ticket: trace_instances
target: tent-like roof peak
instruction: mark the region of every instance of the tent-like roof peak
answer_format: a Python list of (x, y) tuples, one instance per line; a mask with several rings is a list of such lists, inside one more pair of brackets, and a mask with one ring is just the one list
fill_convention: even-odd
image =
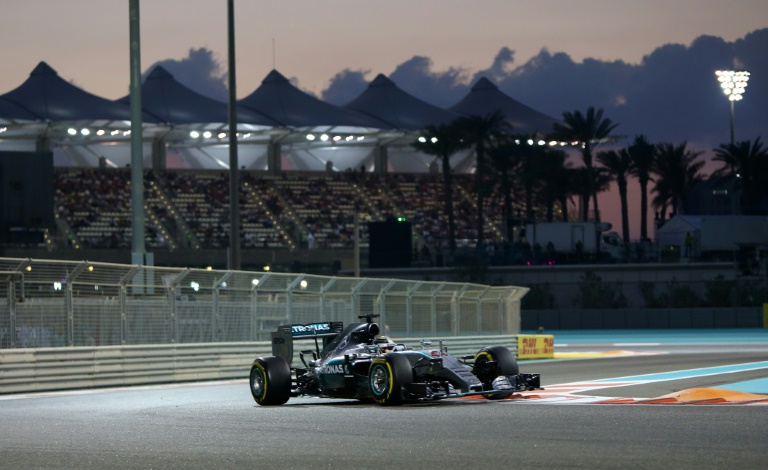
[(448, 109), (454, 112), (464, 115), (477, 115), (482, 116), (499, 110), (503, 113), (508, 124), (512, 126), (514, 132), (522, 134), (539, 133), (545, 134), (552, 131), (553, 126), (557, 120), (519, 102), (504, 93), (489, 79), (482, 76), (463, 99)]
[(279, 72), (273, 68), (268, 74), (262, 82), (263, 84), (274, 83), (291, 83), (288, 79)]
[(57, 72), (44, 61), (41, 61), (32, 71), (29, 76), (48, 75), (58, 75)]
[(154, 68), (146, 78), (146, 80), (161, 79), (170, 79), (174, 78), (172, 74), (167, 71), (164, 67), (159, 65)]
[[(176, 80), (173, 75), (158, 64), (147, 76), (142, 86), (142, 107), (145, 112), (155, 117), (158, 122), (178, 124), (229, 123), (229, 109), (227, 103), (212, 99), (193, 90)], [(259, 113), (238, 106), (237, 113), (238, 124), (248, 124), (268, 126), (276, 126), (276, 122)], [(117, 101), (130, 106), (130, 94)]]
[(498, 90), (498, 86), (488, 79), (482, 76), (471, 89), (471, 91), (495, 90)]
[(396, 87), (396, 84), (389, 78), (382, 74), (378, 74), (375, 78), (369, 85), (369, 87), (382, 87), (386, 86), (391, 87)]
[(123, 104), (114, 102), (85, 91), (60, 77), (56, 71), (42, 60), (33, 70), (25, 81), (15, 89), (2, 95), (2, 98), (37, 116), (42, 120), (54, 122), (91, 120), (119, 120), (123, 121), (130, 120), (130, 107)]
[(239, 105), (258, 112), (270, 118), (283, 126), (295, 127), (340, 126), (374, 128), (387, 128), (385, 124), (369, 116), (325, 102), (293, 85), (285, 76), (273, 69), (265, 78), (257, 89), (244, 98), (238, 101)]
[(348, 103), (343, 107), (366, 114), (386, 123), (393, 128), (408, 130), (420, 130), (432, 125), (447, 124), (459, 116), (454, 113), (428, 103), (402, 90), (390, 79), (380, 73), (358, 97)]

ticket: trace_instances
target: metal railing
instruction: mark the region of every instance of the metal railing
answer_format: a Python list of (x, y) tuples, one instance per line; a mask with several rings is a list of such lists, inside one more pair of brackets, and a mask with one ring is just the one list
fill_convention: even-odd
[(520, 330), (520, 301), (529, 288), (512, 286), (496, 287), (467, 283), (317, 276), (307, 274), (194, 269), (88, 262), (0, 258), (0, 348), (25, 348), (154, 344), (242, 342), (266, 340), (277, 324), (331, 321), (355, 322), (358, 315), (370, 313), (380, 314), (379, 322), (392, 337), (492, 335), (514, 335)]

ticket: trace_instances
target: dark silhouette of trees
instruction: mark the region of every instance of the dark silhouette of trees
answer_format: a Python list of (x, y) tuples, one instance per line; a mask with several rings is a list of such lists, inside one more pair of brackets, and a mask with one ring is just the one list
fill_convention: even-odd
[(648, 184), (651, 180), (651, 174), (654, 164), (656, 153), (656, 147), (647, 140), (645, 136), (641, 134), (636, 136), (633, 142), (628, 148), (629, 155), (632, 161), (631, 172), (632, 176), (637, 178), (640, 188), (640, 235), (642, 241), (648, 239), (647, 215), (648, 209)]
[(625, 242), (629, 243), (629, 220), (627, 194), (628, 180), (632, 166), (632, 159), (627, 149), (622, 149), (618, 151), (614, 150), (597, 153), (597, 161), (607, 170), (607, 174), (616, 182), (619, 193), (621, 206), (622, 236)]
[[(504, 233), (508, 240), (511, 232), (510, 222), (512, 217), (512, 194), (513, 184), (515, 180), (513, 174), (520, 175), (525, 174), (525, 161), (526, 157), (525, 150), (522, 145), (516, 145), (513, 141), (509, 141), (493, 146), (487, 150), (490, 158), (490, 162), (498, 175), (498, 179), (503, 198), (503, 213), (502, 218), (504, 225)], [(529, 186), (523, 181), (526, 191), (526, 199)]]
[(461, 132), (462, 138), (470, 145), (474, 147), (476, 156), (476, 175), (477, 207), (477, 243), (481, 244), (484, 240), (484, 199), (489, 196), (492, 189), (487, 180), (488, 170), (487, 149), (504, 138), (512, 130), (506, 122), (503, 112), (497, 111), (483, 116), (476, 115), (459, 118), (456, 123)]
[(573, 186), (571, 182), (573, 169), (569, 167), (566, 158), (566, 154), (563, 150), (549, 148), (542, 154), (541, 168), (542, 172), (541, 177), (543, 202), (546, 208), (546, 220), (550, 222), (555, 220), (554, 211), (555, 203), (559, 201), (561, 211), (560, 218), (564, 221), (568, 221), (568, 202), (573, 194)]
[(412, 144), (414, 148), (427, 154), (440, 158), (442, 165), (444, 192), (444, 205), (449, 224), (449, 250), (452, 257), (456, 254), (456, 231), (455, 214), (453, 208), (453, 183), (450, 157), (469, 145), (461, 137), (458, 120), (450, 124), (426, 127), (423, 138)]
[(768, 194), (768, 150), (764, 148), (759, 137), (752, 141), (740, 141), (733, 144), (722, 144), (716, 149), (713, 161), (723, 163), (723, 166), (713, 173), (717, 176), (729, 176), (737, 178), (738, 186), (741, 190), (740, 205), (743, 214), (764, 214), (766, 210), (764, 202)]
[(703, 177), (700, 172), (705, 163), (697, 158), (702, 154), (687, 149), (687, 142), (677, 145), (666, 143), (657, 145), (657, 156), (653, 171), (656, 181), (653, 191), (656, 195), (653, 200), (653, 206), (660, 209), (662, 220), (666, 218), (666, 208), (671, 206), (672, 214), (678, 214), (681, 208), (685, 213), (687, 206), (687, 194), (694, 185), (701, 181)]
[(597, 198), (597, 190), (592, 152), (599, 143), (609, 138), (612, 131), (619, 125), (608, 118), (603, 118), (603, 109), (597, 110), (590, 106), (584, 114), (577, 110), (573, 112), (563, 112), (563, 123), (555, 123), (553, 137), (559, 141), (578, 142), (581, 147), (581, 152), (590, 184), (587, 197), (581, 208), (583, 221), (588, 221), (589, 196), (593, 201), (595, 220), (600, 221), (599, 208)]

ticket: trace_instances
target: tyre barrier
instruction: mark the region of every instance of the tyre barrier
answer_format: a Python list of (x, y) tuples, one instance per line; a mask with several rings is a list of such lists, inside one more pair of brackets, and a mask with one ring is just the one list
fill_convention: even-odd
[[(0, 394), (37, 392), (110, 387), (217, 380), (247, 379), (254, 358), (272, 354), (271, 343), (267, 341), (253, 342), (176, 344), (10, 349), (0, 349)], [(476, 354), (481, 348), (492, 345), (502, 345), (517, 353), (518, 335), (455, 337), (432, 339), (429, 348), (438, 348), (441, 340), (449, 353), (457, 357)], [(405, 338), (397, 341), (415, 349), (421, 349), (421, 340), (414, 338)], [(292, 364), (299, 363), (297, 353)]]

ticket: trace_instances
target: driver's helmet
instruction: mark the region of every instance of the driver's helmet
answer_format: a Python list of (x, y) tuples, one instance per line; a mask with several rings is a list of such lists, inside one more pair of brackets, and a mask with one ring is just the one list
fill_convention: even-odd
[(396, 345), (392, 339), (387, 336), (382, 335), (376, 337), (374, 343), (378, 346), (381, 353), (386, 353), (386, 352), (394, 350)]

